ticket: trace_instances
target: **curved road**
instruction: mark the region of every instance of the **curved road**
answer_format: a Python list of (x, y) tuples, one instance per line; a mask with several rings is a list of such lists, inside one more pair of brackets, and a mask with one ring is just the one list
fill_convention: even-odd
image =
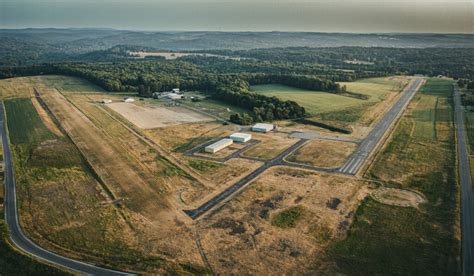
[(99, 267), (89, 264), (64, 257), (56, 254), (40, 247), (33, 242), (23, 233), (19, 223), (16, 199), (16, 192), (12, 158), (7, 128), (5, 119), (5, 115), (3, 101), (0, 104), (0, 126), (1, 138), (3, 145), (5, 188), (5, 216), (11, 240), (15, 246), (25, 253), (53, 265), (58, 266), (76, 273), (92, 275), (131, 275), (131, 274)]

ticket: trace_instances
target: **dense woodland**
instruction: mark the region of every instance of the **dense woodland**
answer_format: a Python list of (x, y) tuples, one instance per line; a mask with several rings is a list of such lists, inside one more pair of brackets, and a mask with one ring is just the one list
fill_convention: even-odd
[[(137, 92), (142, 96), (151, 96), (153, 92), (166, 91), (176, 87), (186, 90), (198, 90), (216, 99), (248, 109), (252, 115), (242, 114), (234, 114), (231, 118), (233, 122), (247, 124), (258, 121), (299, 118), (304, 117), (305, 110), (295, 102), (282, 100), (249, 92), (249, 86), (256, 84), (282, 84), (298, 88), (315, 91), (324, 91), (364, 99), (363, 95), (346, 91), (345, 87), (341, 87), (335, 82), (344, 81), (352, 81), (363, 78), (384, 76), (396, 74), (422, 74), (430, 76), (442, 75), (455, 78), (474, 79), (474, 52), (472, 48), (396, 48), (370, 47), (348, 47), (316, 48), (301, 47), (231, 50), (196, 50), (196, 52), (203, 52), (238, 58), (234, 59), (215, 57), (189, 56), (167, 61), (162, 58), (138, 59), (130, 56), (128, 51), (161, 51), (169, 47), (163, 42), (163, 48), (157, 48), (158, 42), (148, 43), (152, 46), (116, 44), (109, 48), (103, 48), (116, 42), (98, 43), (103, 39), (109, 39), (99, 30), (87, 32), (86, 30), (78, 33), (78, 39), (73, 41), (68, 33), (44, 32), (44, 39), (36, 33), (20, 36), (13, 32), (6, 32), (0, 43), (0, 78), (41, 74), (62, 74), (84, 78), (108, 91), (129, 92)], [(177, 38), (170, 34), (156, 34), (160, 41), (172, 41)], [(136, 37), (142, 34), (130, 32), (122, 35)], [(462, 37), (466, 47), (470, 37)], [(109, 37), (119, 37), (120, 30)], [(197, 34), (185, 34), (191, 37)], [(267, 39), (273, 39), (271, 34)]]

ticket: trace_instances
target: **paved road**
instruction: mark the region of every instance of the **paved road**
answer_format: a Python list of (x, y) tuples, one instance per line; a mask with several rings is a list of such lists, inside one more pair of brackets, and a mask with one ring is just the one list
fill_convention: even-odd
[(22, 251), (28, 254), (51, 264), (59, 266), (77, 273), (93, 275), (129, 275), (131, 274), (99, 267), (60, 256), (44, 249), (35, 244), (27, 237), (23, 233), (18, 220), (18, 213), (16, 199), (16, 192), (14, 175), (13, 170), (13, 164), (5, 120), (4, 108), (3, 101), (0, 104), (0, 123), (1, 139), (3, 143), (4, 170), (5, 186), (5, 216), (9, 231), (11, 241)]
[(457, 86), (455, 86), (454, 95), (455, 113), (456, 133), (457, 141), (459, 178), (461, 189), (461, 199), (462, 243), (463, 275), (473, 275), (474, 271), (474, 226), (473, 224), (474, 206), (472, 190), (472, 182), (470, 170), (468, 146), (466, 136), (463, 114), (463, 109), (461, 103), (460, 95)]
[(348, 159), (344, 165), (339, 170), (339, 172), (346, 174), (354, 175), (358, 173), (360, 169), (367, 160), (373, 151), (376, 149), (384, 135), (394, 123), (412, 98), (422, 83), (422, 79), (416, 79), (411, 83), (397, 102), (384, 116), (380, 121), (363, 141), (355, 151)]
[(297, 142), (282, 152), (276, 157), (266, 162), (261, 166), (225, 190), (197, 208), (192, 210), (185, 210), (184, 212), (193, 219), (195, 219), (199, 217), (220, 203), (227, 199), (241, 188), (254, 179), (263, 172), (270, 167), (280, 165), (286, 165), (284, 161), (284, 157), (291, 153), (303, 145), (307, 140), (302, 139)]

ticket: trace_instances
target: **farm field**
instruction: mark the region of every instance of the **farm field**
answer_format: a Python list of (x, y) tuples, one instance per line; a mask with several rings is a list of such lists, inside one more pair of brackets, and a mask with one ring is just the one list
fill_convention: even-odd
[(289, 156), (287, 157), (287, 161), (298, 163), (306, 164), (319, 167), (328, 168), (336, 168), (342, 166), (345, 162), (347, 158), (355, 149), (357, 145), (353, 143), (349, 143), (336, 141), (320, 140), (311, 140), (305, 144), (305, 145)]
[(353, 224), (346, 239), (332, 244), (327, 254), (327, 259), (335, 264), (337, 273), (347, 273), (358, 271), (363, 274), (384, 274), (388, 266), (402, 274), (460, 274), (460, 227), (458, 191), (456, 180), (454, 133), (452, 114), (452, 80), (429, 79), (422, 89), (415, 96), (401, 120), (388, 144), (382, 151), (369, 171), (370, 176), (389, 187), (412, 189), (424, 195), (427, 201), (416, 208), (399, 207), (384, 205), (369, 198), (364, 201), (357, 211)]

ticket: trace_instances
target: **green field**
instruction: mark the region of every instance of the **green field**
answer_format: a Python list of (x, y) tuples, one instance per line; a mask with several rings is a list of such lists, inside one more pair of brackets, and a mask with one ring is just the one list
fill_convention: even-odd
[(316, 115), (321, 113), (337, 111), (343, 110), (348, 108), (359, 107), (367, 104), (367, 101), (358, 99), (351, 97), (337, 95), (332, 93), (312, 91), (295, 88), (277, 84), (267, 84), (263, 85), (255, 85), (251, 87), (252, 91), (261, 94), (268, 96), (275, 96), (284, 100), (291, 100), (296, 102), (305, 108), (307, 113), (311, 115)]
[(84, 79), (73, 77), (68, 76), (52, 75), (44, 75), (46, 76), (32, 77), (35, 82), (35, 85), (39, 87), (52, 88), (56, 88), (62, 92), (79, 92), (83, 93), (92, 92), (106, 92), (101, 88)]
[(375, 99), (382, 100), (388, 93), (393, 92), (397, 92), (401, 91), (404, 87), (403, 81), (386, 78), (371, 78), (369, 79), (364, 79), (353, 82), (338, 82), (341, 86), (345, 85), (348, 91), (363, 94)]
[(385, 99), (389, 93), (398, 92), (402, 90), (404, 86), (402, 79), (375, 78), (371, 79), (365, 79), (354, 82), (340, 82), (341, 86), (345, 85), (349, 91), (369, 96), (366, 100), (359, 99), (352, 97), (339, 95), (331, 93), (305, 90), (277, 84), (257, 85), (251, 87), (252, 91), (269, 96), (275, 96), (284, 100), (291, 100), (295, 101), (306, 109), (306, 111), (310, 116), (314, 116), (317, 120), (347, 122), (354, 122), (359, 120), (367, 108)]
[(54, 135), (48, 131), (38, 114), (30, 99), (14, 99), (5, 101), (4, 103), (6, 111), (8, 126), (11, 141), (13, 144), (17, 144), (35, 142), (40, 142), (45, 140), (54, 138)]
[[(454, 133), (451, 96), (452, 92), (451, 81), (431, 79), (413, 99), (408, 110), (402, 118), (387, 146), (376, 159), (374, 166), (369, 171), (369, 175), (387, 186), (414, 189), (425, 195), (427, 202), (417, 209), (384, 205), (371, 199), (365, 200), (358, 209), (353, 223), (346, 239), (332, 244), (327, 253), (328, 260), (336, 263), (339, 271), (344, 274), (379, 275), (460, 275), (460, 244), (458, 186), (456, 179)], [(417, 129), (419, 123), (423, 126)]]

